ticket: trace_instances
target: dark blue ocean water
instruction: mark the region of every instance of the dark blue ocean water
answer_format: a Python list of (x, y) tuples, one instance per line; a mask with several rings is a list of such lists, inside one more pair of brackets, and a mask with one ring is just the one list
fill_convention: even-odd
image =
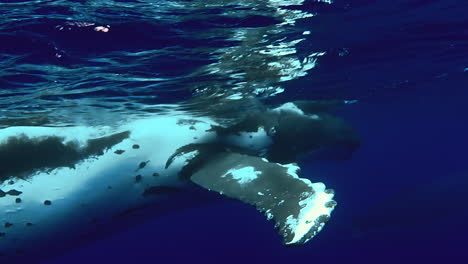
[[(143, 116), (163, 112), (169, 106), (203, 94), (217, 95), (220, 99), (231, 96), (254, 96), (266, 102), (283, 102), (301, 99), (342, 99), (359, 101), (336, 112), (358, 131), (362, 139), (362, 146), (350, 160), (303, 161), (302, 173), (334, 187), (338, 204), (329, 223), (319, 235), (303, 247), (285, 248), (269, 222), (253, 208), (236, 201), (216, 198), (215, 202), (203, 203), (214, 198), (204, 194), (199, 195), (200, 202), (175, 201), (160, 212), (150, 213), (136, 224), (114, 223), (123, 230), (89, 239), (66, 252), (58, 252), (49, 259), (28, 261), (44, 263), (178, 263), (186, 262), (345, 263), (422, 263), (451, 260), (462, 264), (467, 257), (468, 233), (468, 163), (467, 159), (468, 109), (468, 37), (467, 2), (451, 0), (335, 1), (331, 4), (311, 1), (37, 1), (0, 1), (0, 126), (23, 125), (56, 125), (113, 123), (136, 116)], [(202, 109), (192, 102), (182, 106), (210, 112), (220, 105), (213, 103), (210, 108)], [(279, 62), (284, 70), (266, 67)], [(95, 26), (110, 28), (108, 32), (96, 31)]]

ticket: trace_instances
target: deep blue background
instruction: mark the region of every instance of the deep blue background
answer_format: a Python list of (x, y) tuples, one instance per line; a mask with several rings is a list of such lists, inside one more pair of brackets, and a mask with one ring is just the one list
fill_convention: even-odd
[(335, 188), (338, 205), (331, 220), (319, 235), (302, 248), (285, 248), (281, 246), (279, 237), (272, 229), (272, 225), (252, 208), (235, 201), (226, 200), (219, 203), (172, 213), (108, 238), (93, 243), (44, 263), (78, 263), (95, 260), (122, 263), (133, 261), (140, 263), (203, 261), (255, 261), (272, 263), (330, 261), (327, 263), (342, 263), (348, 261), (366, 263), (418, 263), (453, 260), (458, 263), (468, 256), (466, 249), (468, 243), (466, 222), (468, 218), (466, 190), (468, 186), (468, 168), (465, 155), (468, 144), (465, 138), (467, 129), (466, 118), (467, 108), (464, 98), (466, 91), (448, 94), (440, 90), (421, 94), (416, 92), (385, 103), (364, 102), (358, 105), (351, 106), (342, 113), (359, 131), (363, 139), (363, 146), (350, 161), (336, 161), (305, 165), (302, 174), (323, 181)]
[[(350, 161), (308, 161), (302, 164), (302, 174), (314, 181), (320, 180), (336, 190), (337, 207), (331, 220), (319, 235), (302, 248), (285, 248), (269, 222), (253, 208), (236, 201), (218, 198), (218, 202), (202, 205), (191, 201), (189, 207), (160, 216), (157, 212), (145, 222), (88, 243), (41, 262), (46, 264), (96, 262), (116, 263), (241, 262), (282, 263), (315, 262), (340, 263), (348, 262), (375, 263), (431, 263), (437, 261), (461, 263), (468, 257), (467, 197), (468, 181), (467, 141), (468, 128), (467, 107), (468, 90), (468, 26), (466, 1), (428, 1), (416, 0), (379, 1), (364, 0), (360, 1), (337, 1), (332, 5), (318, 5), (308, 1), (300, 8), (318, 11), (319, 16), (299, 23), (299, 27), (310, 28), (313, 40), (299, 47), (306, 55), (309, 50), (324, 50), (328, 52), (309, 76), (286, 84), (286, 93), (276, 100), (283, 101), (298, 99), (359, 99), (359, 103), (336, 111), (353, 125), (361, 136), (363, 144)], [(166, 205), (167, 209), (179, 209), (185, 201)], [(169, 63), (174, 60), (168, 59), (166, 67), (179, 68)], [(199, 66), (193, 62), (185, 65), (194, 67)]]
[(288, 87), (285, 99), (308, 98), (360, 98), (361, 102), (338, 111), (361, 133), (363, 145), (350, 161), (325, 161), (303, 164), (303, 175), (322, 180), (335, 189), (338, 205), (331, 220), (322, 233), (302, 248), (284, 248), (268, 222), (253, 209), (235, 201), (225, 201), (164, 216), (107, 239), (96, 242), (45, 263), (64, 263), (97, 259), (121, 263), (129, 261), (144, 262), (150, 260), (166, 262), (238, 261), (247, 262), (293, 263), (326, 261), (330, 263), (356, 262), (367, 263), (432, 263), (436, 261), (462, 263), (468, 256), (467, 198), (468, 180), (467, 141), (468, 124), (466, 99), (468, 95), (468, 58), (468, 24), (463, 15), (468, 9), (464, 1), (351, 1), (318, 8), (321, 15), (309, 22), (317, 41), (307, 44), (303, 48), (322, 48), (329, 51), (309, 77), (295, 81)]

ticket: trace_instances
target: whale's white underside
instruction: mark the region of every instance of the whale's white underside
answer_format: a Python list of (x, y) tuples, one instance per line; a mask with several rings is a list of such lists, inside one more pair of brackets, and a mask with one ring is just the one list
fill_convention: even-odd
[[(3, 181), (0, 185), (1, 191), (18, 190), (20, 194), (6, 195), (0, 199), (0, 234), (0, 251), (4, 254), (27, 251), (36, 248), (45, 241), (58, 241), (76, 236), (86, 231), (95, 220), (108, 221), (123, 211), (153, 203), (166, 195), (142, 195), (150, 188), (159, 186), (184, 189), (195, 188), (192, 182), (180, 179), (177, 175), (189, 161), (199, 154), (197, 150), (175, 156), (172, 163), (166, 168), (168, 158), (182, 147), (191, 144), (200, 144), (219, 141), (256, 151), (268, 148), (272, 141), (262, 126), (255, 132), (245, 132), (229, 135), (221, 139), (211, 128), (218, 125), (212, 118), (188, 116), (182, 112), (137, 120), (117, 128), (105, 127), (11, 127), (0, 130), (0, 144), (5, 143), (8, 138), (25, 136), (31, 139), (47, 137), (51, 135), (64, 138), (64, 142), (74, 142), (84, 148), (88, 139), (97, 138), (124, 131), (129, 131), (129, 137), (105, 150), (102, 155), (92, 156), (78, 162), (74, 167), (62, 167), (37, 171), (26, 177)], [(319, 220), (325, 216), (329, 217), (334, 207), (333, 192), (325, 189), (324, 183), (313, 183), (306, 179), (300, 178), (297, 174), (299, 168), (295, 165), (270, 164), (266, 158), (256, 159), (238, 164), (216, 177), (222, 181), (237, 182), (240, 189), (257, 188), (254, 184), (257, 178), (266, 177), (257, 165), (264, 163), (276, 171), (284, 169), (284, 175), (312, 190), (298, 195), (299, 211), (297, 215), (291, 214), (281, 228), (292, 235), (285, 244), (303, 244), (321, 230), (325, 221)], [(201, 186), (237, 199), (237, 192), (220, 185), (207, 186), (202, 174), (210, 170), (209, 165), (198, 172), (193, 181)], [(272, 190), (259, 188), (255, 193), (258, 197), (275, 195)], [(270, 219), (276, 219), (271, 208), (262, 208), (256, 207)], [(284, 206), (285, 200), (278, 198), (276, 207)], [(234, 153), (233, 158), (243, 159), (243, 155)], [(282, 111), (290, 111), (284, 106)]]

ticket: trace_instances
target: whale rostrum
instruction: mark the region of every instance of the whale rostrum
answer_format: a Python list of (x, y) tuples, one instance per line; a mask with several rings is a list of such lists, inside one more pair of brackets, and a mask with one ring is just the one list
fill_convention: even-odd
[(359, 140), (352, 128), (341, 119), (328, 113), (336, 102), (327, 104), (310, 101), (293, 102), (247, 114), (240, 119), (226, 125), (210, 117), (193, 116), (183, 111), (134, 120), (117, 127), (88, 127), (84, 126), (64, 127), (20, 126), (8, 127), (0, 130), (0, 253), (7, 255), (37, 250), (47, 241), (60, 241), (73, 238), (88, 232), (93, 220), (109, 221), (118, 216), (168, 197), (195, 188), (203, 188), (251, 205), (264, 214), (268, 220), (272, 220), (286, 245), (302, 245), (315, 236), (330, 218), (336, 204), (333, 190), (326, 188), (324, 184), (301, 177), (297, 163), (299, 156), (329, 147), (341, 147), (352, 153), (359, 145)]

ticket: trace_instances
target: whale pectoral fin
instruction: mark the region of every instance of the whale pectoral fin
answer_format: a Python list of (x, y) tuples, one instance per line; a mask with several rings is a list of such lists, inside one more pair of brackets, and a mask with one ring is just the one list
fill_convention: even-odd
[(237, 153), (224, 152), (219, 154), (198, 170), (190, 177), (193, 182), (207, 189), (215, 191), (228, 197), (237, 199), (254, 206), (260, 211), (266, 215), (269, 220), (273, 219), (280, 234), (284, 238), (283, 242), (287, 245), (302, 245), (317, 234), (328, 220), (336, 202), (332, 200), (334, 194), (332, 190), (326, 190), (324, 183), (313, 183), (306, 179), (298, 177), (299, 167), (293, 164), (283, 165), (276, 163), (271, 163), (267, 160), (258, 157), (245, 155)]

